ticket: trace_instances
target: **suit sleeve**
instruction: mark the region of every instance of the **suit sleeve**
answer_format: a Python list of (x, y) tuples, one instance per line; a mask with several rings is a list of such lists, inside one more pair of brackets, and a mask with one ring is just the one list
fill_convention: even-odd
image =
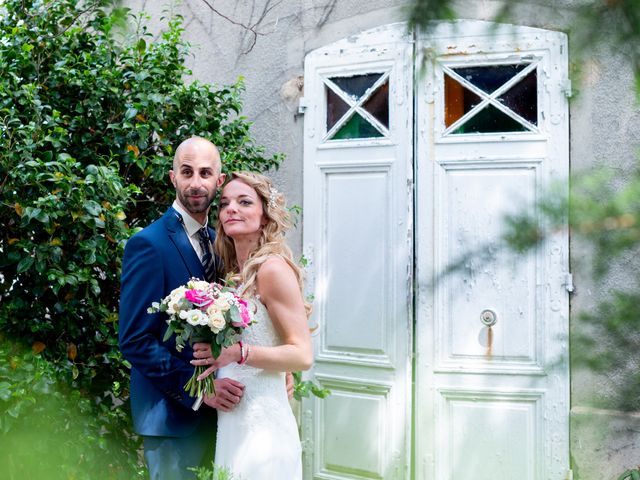
[(168, 345), (161, 341), (166, 327), (164, 314), (157, 313), (149, 314), (147, 310), (153, 302), (158, 302), (166, 295), (164, 281), (164, 262), (159, 253), (148, 238), (136, 234), (126, 244), (122, 266), (119, 329), (119, 345), (124, 357), (131, 363), (134, 368), (147, 378), (162, 392), (189, 408), (195, 400), (184, 391), (184, 385), (193, 374), (193, 366), (174, 354)]

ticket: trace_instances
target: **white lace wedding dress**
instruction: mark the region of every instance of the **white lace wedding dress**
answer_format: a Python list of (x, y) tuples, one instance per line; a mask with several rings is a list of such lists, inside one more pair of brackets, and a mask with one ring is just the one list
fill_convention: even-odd
[[(244, 396), (232, 412), (218, 412), (218, 425), (215, 464), (229, 469), (233, 476), (233, 480), (296, 480), (302, 478), (301, 447), (296, 421), (288, 401), (285, 383), (285, 374), (281, 372), (272, 372), (234, 363), (220, 369), (217, 374), (217, 378), (228, 377), (245, 384)], [(243, 332), (242, 340), (246, 345), (278, 346), (281, 342), (264, 305), (256, 298), (251, 302), (256, 305), (256, 322)]]

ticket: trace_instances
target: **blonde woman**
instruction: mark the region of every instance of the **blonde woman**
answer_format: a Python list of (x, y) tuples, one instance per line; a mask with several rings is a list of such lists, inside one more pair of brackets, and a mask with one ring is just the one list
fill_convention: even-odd
[(293, 260), (291, 252), (284, 240), (284, 233), (290, 225), (283, 197), (266, 176), (248, 172), (232, 173), (222, 190), (217, 228), (216, 249), (223, 261), (225, 272), (240, 284), (239, 292), (255, 306), (257, 322), (245, 330), (241, 343), (223, 350), (217, 359), (211, 358), (210, 347), (204, 344), (194, 344), (194, 365), (211, 365), (202, 377), (217, 371), (217, 378), (231, 378), (245, 384), (243, 399), (236, 408), (228, 412), (219, 411), (215, 463), (229, 469), (238, 478), (249, 480), (302, 479), (301, 448), (296, 422), (288, 402), (285, 384), (285, 372), (310, 369), (312, 361), (312, 346), (307, 319), (310, 309), (303, 299), (301, 271)]

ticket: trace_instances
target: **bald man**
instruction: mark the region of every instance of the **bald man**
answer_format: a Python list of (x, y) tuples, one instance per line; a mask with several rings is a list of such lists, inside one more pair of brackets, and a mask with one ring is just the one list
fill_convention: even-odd
[[(215, 266), (205, 272), (205, 253), (214, 259), (212, 245), (216, 233), (208, 225), (208, 214), (216, 192), (224, 180), (219, 152), (211, 142), (199, 137), (191, 137), (177, 147), (169, 177), (177, 195), (173, 204), (162, 217), (132, 237), (126, 244), (122, 266), (119, 329), (119, 343), (123, 356), (132, 364), (130, 396), (134, 430), (143, 437), (145, 456), (151, 480), (179, 480), (196, 478), (188, 467), (209, 466), (213, 460), (216, 426), (216, 409), (231, 410), (241, 399), (244, 386), (230, 379), (216, 380), (216, 396), (205, 399), (205, 406), (194, 411), (194, 400), (183, 388), (193, 372), (191, 347), (187, 346), (180, 352), (175, 349), (175, 337), (162, 341), (167, 327), (165, 314), (147, 314), (147, 308), (193, 277), (213, 281)], [(210, 244), (202, 244), (199, 231), (203, 228), (210, 240)]]

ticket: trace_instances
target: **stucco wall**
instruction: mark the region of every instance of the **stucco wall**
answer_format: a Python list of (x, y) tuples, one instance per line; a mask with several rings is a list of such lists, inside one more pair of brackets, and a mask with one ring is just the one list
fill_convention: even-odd
[[(615, 172), (613, 183), (617, 186), (623, 186), (632, 169), (636, 168), (639, 137), (637, 125), (640, 120), (640, 110), (634, 96), (634, 81), (630, 63), (624, 54), (603, 46), (593, 51), (581, 65), (581, 81), (575, 84), (576, 96), (571, 103), (570, 138), (571, 163), (574, 174), (587, 170), (594, 166), (607, 166)], [(638, 368), (637, 351), (629, 356), (630, 367), (598, 374), (583, 368), (572, 368), (572, 391), (571, 452), (578, 478), (599, 479), (615, 479), (623, 470), (640, 465), (640, 415), (607, 410), (607, 404), (618, 404), (618, 395), (628, 378), (628, 368)], [(571, 298), (571, 334), (590, 328), (580, 320), (580, 314), (593, 312), (599, 302), (604, 301), (612, 290), (624, 290), (635, 284), (638, 270), (638, 256), (632, 252), (612, 262), (611, 271), (602, 282), (592, 281), (588, 251), (580, 242), (573, 240), (571, 262), (577, 289)], [(615, 348), (606, 336), (600, 333), (595, 335), (597, 348)]]
[[(303, 117), (297, 113), (297, 79), (303, 75), (304, 57), (311, 50), (371, 28), (406, 19), (405, 2), (389, 0), (298, 0), (238, 2), (234, 0), (185, 0), (180, 3), (138, 0), (126, 2), (135, 11), (143, 9), (152, 15), (154, 28), (160, 28), (158, 19), (169, 10), (184, 16), (185, 36), (193, 45), (193, 57), (188, 61), (194, 77), (204, 82), (227, 83), (242, 75), (246, 81), (245, 115), (255, 123), (252, 130), (258, 142), (265, 145), (269, 152), (284, 152), (286, 161), (274, 176), (278, 185), (286, 194), (290, 203), (302, 205)], [(634, 100), (632, 71), (623, 54), (600, 47), (581, 64), (582, 78), (574, 83), (575, 96), (571, 103), (570, 131), (571, 166), (573, 173), (597, 165), (609, 165), (617, 169), (621, 183), (636, 161), (636, 152), (640, 135), (640, 110)], [(591, 372), (575, 369), (572, 373), (572, 456), (580, 479), (607, 479), (640, 462), (640, 420), (637, 416), (590, 409), (606, 405), (607, 398), (613, 398), (622, 377), (614, 375), (594, 376)], [(609, 288), (625, 284), (629, 269), (621, 267), (613, 270), (605, 285), (596, 284), (591, 278), (588, 265), (577, 260), (586, 257), (585, 247), (572, 241), (572, 265), (576, 290), (572, 297), (572, 331), (583, 327), (577, 320), (579, 312), (593, 308)], [(532, 1), (530, 5), (519, 4), (512, 17), (512, 23), (554, 30), (567, 30), (573, 17), (572, 7), (581, 2), (566, 0), (562, 1)], [(500, 4), (489, 1), (463, 1), (456, 3), (460, 18), (491, 20)], [(297, 231), (291, 238), (295, 251), (301, 251), (301, 232)], [(236, 24), (253, 25), (258, 36)], [(571, 48), (574, 52), (580, 45), (571, 44)], [(207, 4), (214, 6), (219, 13), (214, 12)]]

